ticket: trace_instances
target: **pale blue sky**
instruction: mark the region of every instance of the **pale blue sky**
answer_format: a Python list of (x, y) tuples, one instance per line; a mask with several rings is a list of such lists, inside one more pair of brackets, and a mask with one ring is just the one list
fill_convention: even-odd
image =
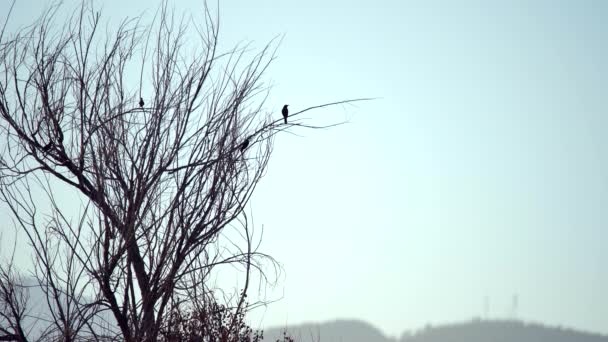
[[(255, 325), (290, 324), (343, 317), (365, 319), (393, 335), (425, 325), (469, 319), (483, 314), (484, 296), (490, 297), (490, 318), (506, 318), (514, 293), (519, 295), (518, 318), (608, 333), (608, 234), (605, 227), (608, 222), (608, 63), (608, 1), (320, 1), (248, 1), (226, 0), (220, 2), (223, 45), (228, 46), (247, 40), (259, 48), (278, 34), (285, 34), (278, 57), (267, 75), (275, 83), (267, 105), (278, 113), (285, 102), (293, 111), (317, 104), (355, 97), (382, 97), (374, 102), (310, 113), (310, 122), (340, 121), (348, 117), (352, 123), (326, 131), (295, 131), (305, 137), (283, 135), (277, 138), (273, 159), (252, 203), (256, 224), (265, 228), (264, 251), (281, 261), (287, 274), (271, 296), (285, 295), (281, 301), (251, 315)], [(140, 0), (108, 0), (103, 5), (110, 16), (135, 15), (157, 3)], [(12, 20), (25, 23), (44, 1), (27, 0), (21, 3)], [(175, 8), (200, 9), (202, 1), (175, 1)]]

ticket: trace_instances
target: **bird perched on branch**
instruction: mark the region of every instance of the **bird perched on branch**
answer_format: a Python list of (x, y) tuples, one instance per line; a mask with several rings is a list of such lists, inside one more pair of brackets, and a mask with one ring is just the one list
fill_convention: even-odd
[(284, 118), (284, 123), (287, 124), (288, 110), (288, 106), (287, 104), (285, 105), (284, 106), (282, 110), (282, 114)]
[(246, 138), (242, 143), (240, 146), (240, 151), (243, 152), (246, 150), (250, 143), (249, 138)]
[(139, 105), (141, 109), (142, 107), (143, 109), (144, 103), (144, 101), (142, 97), (140, 97)]

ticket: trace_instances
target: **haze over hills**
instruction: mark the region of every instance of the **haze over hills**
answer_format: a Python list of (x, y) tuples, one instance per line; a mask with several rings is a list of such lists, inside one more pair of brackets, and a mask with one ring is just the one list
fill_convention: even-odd
[(338, 320), (320, 323), (309, 323), (284, 327), (278, 327), (264, 330), (264, 341), (274, 342), (278, 339), (282, 338), (284, 329), (290, 336), (294, 337), (296, 342), (396, 342), (396, 340), (385, 336), (383, 332), (369, 323), (358, 320)]
[[(351, 320), (339, 320), (317, 323), (311, 323), (281, 327), (276, 327), (264, 330), (264, 341), (271, 342), (282, 341), (284, 329), (298, 342), (468, 342), (485, 342), (490, 341), (503, 342), (608, 342), (608, 335), (574, 330), (515, 320), (482, 320), (476, 319), (466, 322), (433, 326), (429, 325), (413, 331), (406, 331), (399, 337), (386, 336), (382, 331), (368, 322), (353, 319)], [(33, 279), (26, 279), (25, 283), (29, 285), (30, 308), (29, 312), (34, 316), (42, 318), (42, 322), (32, 318), (25, 319), (27, 329), (35, 332), (43, 329), (45, 319), (50, 319), (50, 313), (46, 305), (44, 294)], [(108, 313), (101, 322), (112, 322), (114, 318)]]
[[(475, 320), (467, 322), (434, 326), (427, 326), (417, 331), (411, 332), (405, 332), (399, 339), (386, 336), (377, 328), (366, 322), (355, 320), (338, 320), (331, 322), (315, 323), (287, 326), (286, 330), (298, 342), (457, 342), (485, 342), (489, 341), (506, 342), (608, 342), (608, 336), (604, 335), (536, 324), (513, 320)], [(282, 338), (284, 329), (279, 327), (264, 330), (264, 340), (272, 342)]]

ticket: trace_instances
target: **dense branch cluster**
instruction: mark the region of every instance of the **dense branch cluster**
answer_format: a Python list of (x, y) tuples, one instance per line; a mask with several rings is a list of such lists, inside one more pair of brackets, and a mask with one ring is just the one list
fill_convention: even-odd
[[(270, 116), (263, 108), (267, 90), (261, 79), (275, 55), (272, 42), (253, 56), (244, 47), (218, 53), (218, 20), (207, 7), (199, 19), (179, 18), (163, 4), (148, 27), (141, 24), (141, 18), (123, 21), (112, 29), (102, 29), (100, 13), (83, 4), (69, 19), (61, 18), (59, 7), (50, 7), (38, 21), (13, 35), (0, 30), (0, 197), (27, 238), (34, 258), (35, 283), (27, 285), (10, 262), (0, 262), (0, 340), (117, 340), (124, 341), (197, 340), (228, 342), (257, 341), (261, 338), (244, 324), (243, 315), (248, 309), (247, 291), (252, 273), (260, 280), (268, 282), (266, 266), (277, 267), (272, 258), (258, 251), (251, 220), (244, 209), (265, 172), (271, 154), (275, 134), (293, 126), (317, 128), (290, 118), (312, 109), (362, 100), (348, 100), (310, 107), (283, 118)], [(239, 266), (245, 280), (233, 295), (216, 296), (211, 279), (226, 265)], [(27, 286), (34, 286), (44, 293), (43, 310), (29, 307)]]
[[(152, 27), (142, 27), (137, 20), (123, 21), (113, 34), (102, 32), (99, 13), (84, 6), (68, 20), (64, 30), (54, 30), (58, 15), (57, 8), (52, 8), (34, 25), (9, 38), (3, 33), (0, 49), (0, 108), (2, 144), (0, 194), (26, 233), (36, 257), (36, 275), (48, 297), (53, 318), (49, 334), (61, 335), (67, 341), (83, 336), (98, 337), (91, 319), (108, 310), (119, 329), (106, 331), (127, 340), (154, 340), (170, 315), (195, 303), (208, 302), (207, 280), (213, 268), (226, 263), (242, 263), (249, 272), (257, 254), (252, 248), (250, 222), (244, 212), (245, 206), (266, 168), (271, 151), (275, 124), (262, 113), (262, 103), (253, 102), (264, 90), (260, 78), (274, 55), (268, 46), (245, 63), (246, 51), (236, 49), (225, 54), (217, 53), (218, 28), (209, 11), (204, 12), (205, 25), (196, 27), (198, 50), (189, 55), (187, 37), (193, 22), (187, 19), (177, 20), (165, 6), (160, 9)], [(247, 248), (227, 256), (218, 245), (221, 232), (228, 226), (237, 226), (243, 231)], [(77, 216), (56, 199), (55, 188), (76, 189), (82, 208)], [(44, 190), (51, 204), (51, 213), (43, 220), (38, 213), (35, 193)], [(146, 106), (138, 105), (139, 96), (147, 98)], [(245, 149), (240, 147), (246, 139), (251, 144)], [(244, 301), (236, 300), (240, 310)]]

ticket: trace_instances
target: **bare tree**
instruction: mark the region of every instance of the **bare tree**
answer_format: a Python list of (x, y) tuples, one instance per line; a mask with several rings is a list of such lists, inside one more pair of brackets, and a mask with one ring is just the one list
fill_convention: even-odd
[[(261, 79), (277, 52), (273, 41), (253, 56), (246, 47), (219, 53), (217, 15), (206, 7), (200, 18), (179, 17), (162, 4), (149, 27), (141, 24), (141, 18), (123, 20), (114, 30), (101, 28), (101, 14), (84, 4), (66, 20), (60, 18), (59, 6), (50, 7), (36, 23), (12, 35), (0, 31), (0, 136), (3, 140), (0, 161), (0, 194), (32, 246), (37, 281), (45, 293), (51, 316), (43, 336), (69, 341), (85, 339), (96, 340), (152, 341), (174, 337), (176, 317), (198, 317), (221, 304), (210, 280), (215, 271), (226, 265), (241, 266), (245, 279), (243, 288), (225, 301), (229, 320), (224, 320), (222, 342), (243, 340), (242, 315), (249, 305), (246, 298), (252, 271), (265, 278), (264, 266), (275, 261), (257, 250), (252, 223), (245, 209), (269, 162), (275, 134), (291, 127), (304, 125), (291, 118), (318, 105), (290, 115), (289, 125), (263, 109), (268, 90)], [(10, 312), (11, 325), (0, 332), (17, 340), (26, 340), (19, 326), (25, 298), (5, 286), (17, 284), (6, 266), (0, 268), (0, 296)], [(75, 199), (67, 205), (60, 197), (67, 194)], [(237, 231), (243, 243), (232, 241)], [(42, 199), (49, 210), (40, 211)], [(358, 101), (350, 100), (320, 106)]]
[(11, 259), (3, 262), (0, 268), (0, 341), (26, 341), (26, 328), (24, 324), (27, 313), (27, 306), (29, 298), (27, 292), (23, 286), (23, 280), (14, 268), (14, 252)]

